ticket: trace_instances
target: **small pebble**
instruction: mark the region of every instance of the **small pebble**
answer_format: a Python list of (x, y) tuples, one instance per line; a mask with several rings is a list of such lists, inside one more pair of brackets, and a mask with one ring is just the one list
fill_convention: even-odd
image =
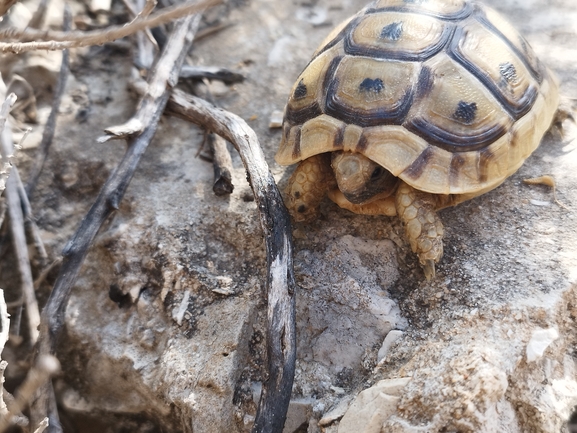
[(282, 126), (283, 116), (283, 112), (279, 110), (276, 110), (271, 113), (269, 124), (269, 128), (279, 128)]

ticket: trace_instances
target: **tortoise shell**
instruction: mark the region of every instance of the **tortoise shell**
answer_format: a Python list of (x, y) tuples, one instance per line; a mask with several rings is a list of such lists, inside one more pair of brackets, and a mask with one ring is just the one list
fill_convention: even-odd
[(418, 190), (436, 194), (463, 195), (455, 203), (483, 193), (495, 187), (517, 170), (538, 145), (551, 123), (558, 104), (558, 85), (552, 73), (542, 65), (525, 39), (499, 14), (483, 5), (462, 0), (380, 0), (372, 3), (336, 28), (323, 43), (293, 86), (285, 111), (282, 141), (275, 160), (282, 165), (289, 165), (318, 154), (340, 150), (361, 153)]

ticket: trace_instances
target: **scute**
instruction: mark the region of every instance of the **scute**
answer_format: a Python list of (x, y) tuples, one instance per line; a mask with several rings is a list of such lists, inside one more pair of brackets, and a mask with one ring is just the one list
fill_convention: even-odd
[(369, 11), (393, 10), (408, 11), (414, 11), (421, 14), (430, 15), (445, 19), (462, 19), (471, 13), (471, 6), (463, 0), (380, 0), (375, 2), (369, 7)]
[(477, 21), (472, 20), (459, 29), (460, 35), (454, 38), (450, 48), (450, 54), (478, 78), (484, 85), (488, 87), (501, 103), (516, 120), (529, 111), (537, 95), (538, 89), (538, 84), (522, 61), (503, 39), (491, 32)]
[(440, 54), (424, 64), (431, 71), (433, 78), (431, 87), (427, 95), (415, 101), (404, 126), (434, 145), (449, 151), (461, 152), (479, 149), (488, 145), (504, 134), (511, 126), (512, 120), (488, 89), (478, 83), (476, 79), (467, 69), (460, 65), (445, 54)]
[(444, 47), (450, 38), (453, 29), (452, 25), (434, 18), (413, 13), (391, 12), (385, 12), (365, 15), (345, 38), (345, 52), (352, 55), (367, 56), (384, 59), (414, 60), (424, 60), (434, 55)]
[(364, 57), (345, 57), (340, 63), (326, 91), (326, 113), (333, 116), (338, 117), (348, 123), (364, 126), (369, 126), (396, 123), (401, 123), (409, 109), (412, 101), (413, 84), (419, 67), (413, 62), (390, 62)]
[(476, 6), (477, 11), (476, 18), (495, 34), (501, 36), (505, 42), (509, 44), (512, 49), (518, 54), (520, 59), (525, 63), (534, 77), (540, 84), (543, 78), (543, 68), (534, 52), (529, 44), (505, 18), (492, 9), (485, 6), (477, 5)]
[(451, 205), (491, 190), (516, 171), (537, 146), (552, 121), (559, 100), (557, 83), (551, 73), (541, 64), (528, 44), (505, 19), (489, 8), (462, 0), (377, 0), (336, 28), (318, 50), (293, 87), (286, 109), (281, 143), (276, 159), (279, 164), (288, 165), (318, 154), (338, 150), (360, 152), (418, 190), (450, 197), (446, 202)]

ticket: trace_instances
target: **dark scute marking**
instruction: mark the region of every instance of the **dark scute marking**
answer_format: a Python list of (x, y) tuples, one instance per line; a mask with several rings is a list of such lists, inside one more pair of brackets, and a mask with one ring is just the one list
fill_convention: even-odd
[(298, 206), (297, 211), (297, 212), (302, 213), (304, 213), (306, 210), (306, 206), (302, 204)]
[(523, 38), (520, 39), (521, 51), (500, 31), (489, 20), (482, 11), (477, 11), (476, 16), (477, 20), (493, 33), (503, 40), (525, 65), (538, 83), (541, 84), (543, 79), (543, 75), (540, 62), (537, 60), (535, 64), (532, 64), (527, 54), (528, 48)]
[(451, 152), (461, 152), (479, 150), (495, 141), (507, 132), (508, 125), (498, 124), (479, 133), (474, 135), (458, 135), (434, 125), (422, 118), (414, 118), (402, 125), (412, 132), (416, 134), (431, 144)]
[(477, 109), (477, 105), (475, 102), (469, 103), (462, 101), (460, 101), (455, 112), (453, 113), (453, 117), (457, 120), (464, 122), (466, 124), (471, 124), (475, 119)]
[(344, 148), (343, 147), (344, 140), (345, 126), (343, 125), (337, 130), (333, 144), (333, 148), (336, 150)]
[(298, 84), (294, 92), (293, 97), (295, 99), (300, 99), (304, 98), (307, 94), (307, 87), (304, 83), (303, 79), (301, 79)]
[(453, 185), (457, 184), (457, 180), (461, 169), (465, 163), (465, 159), (459, 154), (456, 153), (452, 155), (450, 166), (449, 176), (450, 184)]
[(294, 197), (298, 199), (299, 197), (300, 199), (301, 195), (300, 191), (295, 191), (293, 195), (294, 195)]
[(298, 126), (295, 128), (298, 128), (295, 135), (295, 139), (294, 144), (293, 151), (292, 155), (293, 159), (300, 159), (301, 153), (300, 143), (301, 141), (301, 128), (302, 127)]
[(404, 172), (410, 178), (415, 180), (419, 178), (422, 174), (426, 166), (433, 155), (434, 150), (429, 145), (417, 158)]
[(443, 31), (437, 42), (415, 51), (407, 51), (394, 48), (396, 47), (385, 48), (376, 44), (359, 45), (354, 42), (352, 32), (344, 36), (344, 48), (346, 53), (350, 55), (368, 57), (380, 59), (386, 59), (408, 61), (424, 61), (433, 56), (443, 49), (451, 39), (455, 26), (448, 23), (444, 23)]
[(389, 40), (393, 41), (397, 41), (400, 39), (403, 29), (403, 22), (394, 22), (387, 25), (382, 29), (380, 34), (380, 38)]
[(488, 177), (488, 166), (492, 159), (494, 159), (494, 155), (489, 149), (483, 149), (479, 154), (479, 182), (486, 182)]
[(384, 89), (384, 85), (383, 81), (379, 78), (373, 79), (369, 78), (365, 78), (361, 83), (359, 86), (359, 91), (362, 92), (370, 92), (379, 93)]
[(416, 93), (415, 95), (416, 99), (422, 99), (428, 95), (433, 88), (434, 80), (434, 75), (432, 72), (431, 68), (427, 66), (423, 66), (420, 72), (416, 87)]
[(362, 134), (358, 142), (356, 147), (356, 151), (360, 153), (364, 153), (367, 148), (369, 143), (365, 134)]
[(508, 62), (504, 62), (506, 63), (501, 63), (499, 66), (499, 70), (501, 75), (508, 83), (513, 84), (517, 82), (518, 78), (516, 69), (514, 65)]
[(299, 110), (292, 110), (287, 106), (285, 114), (285, 121), (289, 122), (291, 125), (295, 125), (302, 124), (308, 120), (316, 117), (323, 113), (318, 103), (316, 101), (310, 105)]

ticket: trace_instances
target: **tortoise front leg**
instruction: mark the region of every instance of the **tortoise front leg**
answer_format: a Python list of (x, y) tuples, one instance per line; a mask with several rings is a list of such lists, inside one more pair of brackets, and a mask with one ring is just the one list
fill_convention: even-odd
[(443, 254), (443, 244), (442, 240), (444, 231), (442, 223), (436, 211), (437, 207), (437, 200), (435, 195), (417, 190), (401, 181), (396, 194), (396, 201), (397, 213), (405, 228), (405, 233), (413, 251), (418, 255), (420, 263), (423, 268), (427, 280), (431, 280), (435, 275), (435, 263), (439, 262)]
[(298, 222), (311, 221), (317, 217), (319, 205), (326, 193), (336, 182), (330, 166), (330, 154), (320, 154), (308, 158), (300, 162), (288, 182), (286, 193), (286, 205), (293, 219)]

